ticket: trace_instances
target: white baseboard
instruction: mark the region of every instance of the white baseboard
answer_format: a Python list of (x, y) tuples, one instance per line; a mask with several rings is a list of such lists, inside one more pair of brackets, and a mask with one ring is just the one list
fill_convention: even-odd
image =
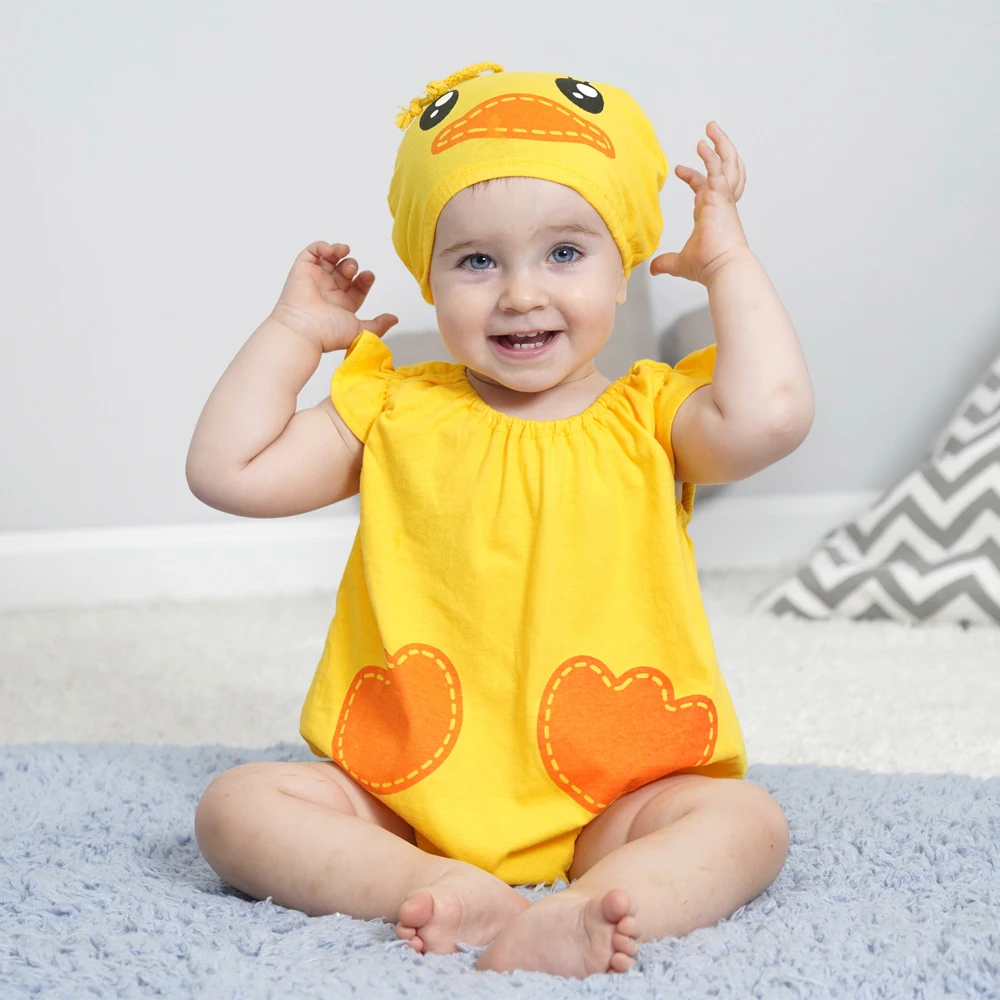
[[(337, 588), (358, 527), (357, 513), (337, 513), (328, 518), (256, 520), (219, 525), (188, 525), (0, 533), (0, 610), (139, 602), (166, 598), (185, 601), (209, 598), (285, 595)], [(825, 532), (857, 515), (879, 496), (878, 492), (780, 495), (742, 498), (719, 495), (699, 500), (697, 496), (689, 531), (700, 570), (767, 568), (803, 559)]]
[(828, 493), (786, 494), (744, 497), (716, 495), (701, 501), (696, 490), (693, 514), (689, 527), (697, 566), (702, 570), (759, 569), (781, 566), (804, 560), (827, 532), (857, 517), (878, 499), (885, 490)]

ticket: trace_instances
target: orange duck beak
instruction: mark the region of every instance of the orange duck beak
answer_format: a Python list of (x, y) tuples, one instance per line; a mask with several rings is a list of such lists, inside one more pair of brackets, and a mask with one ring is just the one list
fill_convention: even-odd
[(610, 158), (615, 158), (614, 146), (608, 135), (601, 129), (578, 116), (568, 108), (547, 98), (528, 93), (509, 93), (490, 98), (473, 107), (467, 114), (442, 130), (432, 143), (431, 152), (437, 154), (466, 140), (478, 138), (519, 138), (543, 141), (580, 143), (591, 145)]

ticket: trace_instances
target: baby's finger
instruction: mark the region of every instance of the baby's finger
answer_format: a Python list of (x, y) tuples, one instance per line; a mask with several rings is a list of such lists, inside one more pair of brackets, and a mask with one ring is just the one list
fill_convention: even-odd
[(297, 260), (309, 260), (314, 257), (336, 264), (339, 259), (349, 252), (350, 248), (345, 243), (331, 244), (324, 241), (315, 241), (299, 254)]
[(734, 143), (714, 120), (707, 125), (706, 132), (713, 140), (723, 164), (735, 166), (737, 162), (738, 156)]
[(357, 262), (354, 258), (348, 257), (338, 263), (333, 271), (333, 275), (340, 289), (343, 290), (350, 288), (353, 279), (358, 266)]
[(699, 192), (706, 182), (705, 176), (689, 167), (682, 165), (678, 165), (675, 169), (675, 173), (691, 187), (695, 194)]
[(354, 304), (353, 309), (359, 308), (365, 300), (372, 287), (375, 276), (369, 269), (358, 274), (354, 279), (349, 290)]
[(746, 182), (746, 169), (741, 157), (738, 156), (739, 174), (739, 181), (734, 192), (734, 200), (739, 200), (745, 188)]
[(706, 165), (708, 176), (710, 177), (723, 172), (723, 167), (722, 160), (718, 154), (706, 140), (700, 140), (697, 147), (698, 152), (704, 161)]
[(359, 320), (363, 328), (372, 332), (381, 337), (393, 326), (399, 322), (398, 317), (393, 314), (382, 314), (370, 320)]
[(375, 278), (374, 274), (369, 269), (361, 272), (351, 280), (338, 272), (335, 276), (340, 285), (340, 290), (346, 292), (350, 298), (352, 311), (357, 310), (364, 302), (371, 288)]
[(714, 120), (707, 125), (707, 132), (713, 139), (722, 162), (724, 172), (734, 196), (734, 200), (738, 200), (745, 185), (745, 168), (733, 142)]
[(314, 264), (318, 264), (327, 274), (332, 274), (337, 263), (350, 249), (348, 245), (340, 243), (336, 244), (330, 244), (324, 241), (316, 241), (312, 243), (297, 256), (296, 261)]

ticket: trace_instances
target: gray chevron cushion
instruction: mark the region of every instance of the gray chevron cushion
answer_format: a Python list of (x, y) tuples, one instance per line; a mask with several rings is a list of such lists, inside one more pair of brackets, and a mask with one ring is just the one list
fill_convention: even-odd
[(861, 517), (826, 534), (799, 570), (754, 599), (752, 610), (759, 613), (791, 614), (810, 619), (839, 617), (860, 620), (893, 620), (915, 626), (927, 622), (956, 622), (962, 625), (1000, 625), (1000, 356), (963, 402), (920, 466), (887, 491)]

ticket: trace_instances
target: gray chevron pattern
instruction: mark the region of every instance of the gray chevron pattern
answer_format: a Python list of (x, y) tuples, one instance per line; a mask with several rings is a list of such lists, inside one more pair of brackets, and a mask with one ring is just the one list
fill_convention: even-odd
[(753, 612), (816, 619), (891, 620), (911, 625), (935, 622), (957, 623), (966, 628), (972, 625), (1000, 625), (1000, 356), (965, 399), (920, 466), (887, 491), (860, 517), (827, 533), (797, 571), (754, 599)]

